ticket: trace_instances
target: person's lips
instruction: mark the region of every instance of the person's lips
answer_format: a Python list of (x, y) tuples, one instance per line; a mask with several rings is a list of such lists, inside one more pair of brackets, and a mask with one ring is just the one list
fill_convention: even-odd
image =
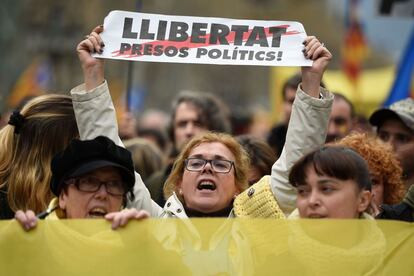
[(197, 188), (199, 190), (209, 190), (213, 191), (216, 190), (216, 186), (214, 182), (210, 180), (202, 180), (198, 183)]
[(88, 218), (102, 218), (107, 214), (107, 210), (105, 208), (101, 207), (93, 207), (93, 208), (89, 210), (88, 214)]

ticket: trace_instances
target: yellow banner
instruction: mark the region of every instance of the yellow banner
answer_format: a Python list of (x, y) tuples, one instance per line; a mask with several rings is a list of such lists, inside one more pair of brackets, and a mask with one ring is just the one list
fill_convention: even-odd
[(167, 219), (150, 219), (143, 221), (133, 221), (126, 228), (114, 231), (110, 229), (110, 224), (102, 220), (79, 220), (41, 221), (34, 231), (26, 232), (14, 221), (0, 221), (0, 275), (199, 275), (374, 275), (414, 275), (413, 251), (414, 247), (414, 224), (400, 222), (361, 220), (312, 220), (230, 219), (195, 219), (189, 220)]

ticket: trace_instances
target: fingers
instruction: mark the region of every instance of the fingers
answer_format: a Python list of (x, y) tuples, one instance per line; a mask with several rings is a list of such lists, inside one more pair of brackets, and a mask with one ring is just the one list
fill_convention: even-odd
[(120, 228), (118, 227), (123, 227), (132, 219), (138, 220), (142, 219), (147, 218), (149, 217), (149, 213), (143, 210), (130, 209), (126, 209), (119, 212), (115, 212), (107, 214), (105, 217), (108, 221), (112, 221), (112, 226), (111, 226), (113, 230)]
[(93, 43), (88, 36), (88, 38), (87, 38), (80, 42), (77, 48), (78, 53), (79, 52), (82, 51), (86, 51), (90, 53), (94, 53), (95, 52), (95, 48)]
[(36, 227), (37, 223), (37, 218), (34, 213), (33, 211), (29, 210), (25, 212), (21, 210), (18, 210), (15, 215), (15, 219), (19, 222), (26, 231), (28, 231)]
[(324, 57), (328, 59), (329, 61), (332, 57), (332, 55), (322, 42), (320, 42), (317, 38), (313, 36), (308, 36), (303, 43), (305, 46), (303, 50), (302, 50), (306, 58), (314, 60), (318, 59), (320, 57)]
[(103, 48), (105, 45), (100, 35), (100, 34), (103, 30), (103, 26), (101, 25), (96, 27), (95, 27), (90, 34), (85, 36), (84, 40), (82, 40), (79, 44), (77, 48), (78, 52), (83, 51), (87, 51), (90, 53), (101, 53), (103, 52)]
[(312, 57), (309, 57), (313, 60), (315, 60), (320, 57), (324, 57), (328, 59), (329, 61), (332, 57), (332, 55), (328, 49), (327, 49), (323, 44), (321, 45), (315, 49), (314, 53), (313, 53)]
[(102, 32), (103, 32), (104, 28), (103, 29), (103, 25), (100, 25), (96, 27), (92, 30), (92, 34), (94, 32), (98, 34)]

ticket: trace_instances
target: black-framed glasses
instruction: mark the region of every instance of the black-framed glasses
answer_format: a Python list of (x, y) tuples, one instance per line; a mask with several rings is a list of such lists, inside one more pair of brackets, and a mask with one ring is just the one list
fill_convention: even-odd
[(123, 196), (126, 192), (126, 188), (124, 183), (120, 180), (102, 181), (97, 178), (93, 176), (83, 176), (85, 177), (72, 178), (65, 182), (68, 184), (74, 184), (76, 188), (80, 191), (84, 192), (93, 193), (99, 191), (102, 185), (104, 185), (107, 193), (116, 196)]
[(209, 160), (201, 158), (187, 158), (185, 161), (185, 166), (188, 171), (190, 171), (199, 172), (203, 170), (207, 163), (210, 163), (211, 166), (213, 171), (217, 173), (228, 173), (234, 165), (234, 162), (229, 160), (215, 159)]

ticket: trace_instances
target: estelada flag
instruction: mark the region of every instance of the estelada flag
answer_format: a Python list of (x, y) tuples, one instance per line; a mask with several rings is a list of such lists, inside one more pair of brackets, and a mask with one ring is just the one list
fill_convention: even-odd
[(350, 80), (354, 83), (356, 82), (359, 76), (361, 69), (361, 63), (365, 60), (369, 53), (369, 49), (363, 31), (362, 26), (359, 20), (357, 12), (358, 4), (358, 0), (352, 0), (349, 2), (348, 9), (347, 28), (344, 39), (344, 43), (342, 49), (342, 66), (345, 73)]
[(11, 90), (8, 99), (8, 107), (14, 107), (18, 106), (21, 101), (28, 97), (33, 96), (37, 96), (43, 94), (46, 88), (47, 90), (51, 78), (50, 67), (48, 63), (35, 60), (25, 69), (15, 83), (14, 87)]

